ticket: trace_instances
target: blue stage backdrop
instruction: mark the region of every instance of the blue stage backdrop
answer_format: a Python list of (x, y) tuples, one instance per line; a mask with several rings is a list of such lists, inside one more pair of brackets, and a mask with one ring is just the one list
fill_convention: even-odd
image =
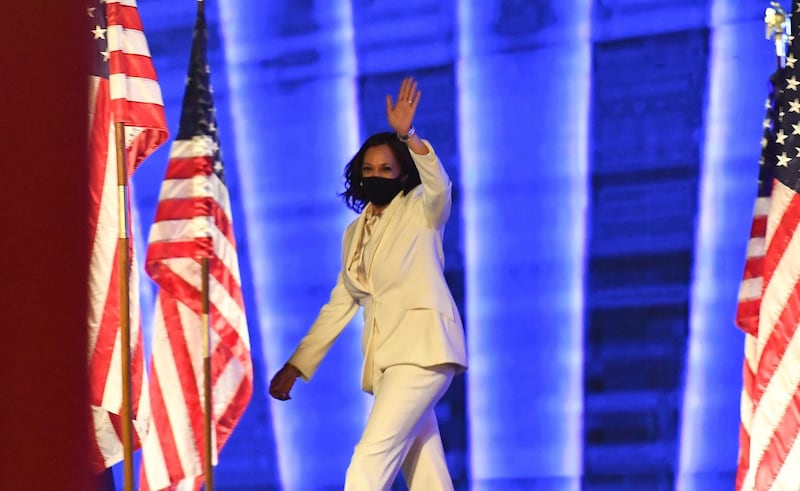
[[(445, 236), (446, 275), (466, 323), (471, 370), (457, 380), (437, 409), (455, 487), (460, 490), (732, 490), (736, 461), (743, 339), (732, 323), (755, 191), (763, 101), (775, 57), (770, 43), (763, 40), (764, 1), (746, 0), (486, 0), (411, 0), (402, 4), (370, 1), (234, 0), (207, 3), (211, 73), (223, 154), (231, 194), (255, 371), (255, 389), (249, 408), (222, 453), (215, 473), (217, 490), (338, 490), (369, 409), (370, 398), (360, 392), (360, 314), (343, 333), (311, 383), (299, 383), (288, 403), (269, 399), (265, 389), (326, 301), (339, 269), (342, 230), (356, 216), (341, 203), (342, 170), (367, 135), (386, 129), (383, 98), (407, 75), (416, 76), (424, 93), (416, 127), (435, 146), (454, 183), (454, 209)], [(196, 5), (192, 0), (139, 0), (139, 7), (162, 88), (171, 132), (177, 131)], [(166, 145), (143, 164), (133, 178), (141, 249), (152, 220), (168, 156)], [(144, 295), (144, 320), (152, 309), (152, 296)]]

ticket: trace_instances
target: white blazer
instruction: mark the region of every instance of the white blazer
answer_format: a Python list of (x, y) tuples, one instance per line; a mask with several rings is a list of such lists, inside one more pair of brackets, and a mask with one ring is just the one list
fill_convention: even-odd
[(362, 389), (371, 393), (375, 376), (388, 367), (397, 364), (410, 364), (426, 367), (442, 364), (454, 364), (459, 372), (467, 368), (465, 340), (461, 318), (443, 275), (444, 257), (442, 246), (443, 229), (450, 212), (452, 184), (429, 143), (424, 141), (430, 152), (425, 155), (411, 154), (423, 182), (407, 194), (399, 193), (385, 209), (363, 253), (366, 269), (366, 283), (359, 280), (355, 271), (349, 271), (347, 267), (360, 244), (366, 218), (366, 209), (345, 230), (343, 241), (342, 269), (328, 301), (288, 361), (300, 371), (303, 379), (309, 380), (336, 338), (362, 305), (364, 310)]

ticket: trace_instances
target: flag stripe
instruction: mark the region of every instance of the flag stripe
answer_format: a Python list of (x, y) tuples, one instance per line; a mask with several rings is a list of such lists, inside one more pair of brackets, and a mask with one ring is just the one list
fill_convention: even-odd
[[(156, 80), (158, 79), (150, 58), (144, 55), (136, 54), (131, 54), (122, 52), (117, 56), (112, 57), (109, 64), (110, 75), (128, 74), (132, 77)], [(159, 104), (163, 106), (162, 101), (158, 100)]]
[[(192, 431), (188, 433), (189, 439), (177, 439), (183, 470), (180, 474), (171, 473), (171, 477), (183, 478), (197, 471), (197, 462), (188, 457), (193, 453), (200, 453), (203, 449), (203, 406), (201, 394), (202, 380), (202, 365), (196, 364), (197, 356), (192, 357), (192, 350), (202, 356), (199, 329), (164, 329), (167, 339), (166, 345), (170, 357), (154, 357), (154, 364), (160, 365), (162, 373), (169, 373), (171, 380), (171, 387), (178, 390), (167, 391), (165, 397), (167, 414), (175, 429), (188, 425)], [(184, 320), (188, 313), (181, 312), (181, 307), (174, 297), (160, 293), (163, 317), (165, 324), (172, 322), (173, 326), (192, 325), (191, 319), (187, 324)], [(177, 403), (169, 403), (178, 399)]]
[[(170, 422), (166, 413), (165, 404), (159, 380), (157, 367), (153, 366), (150, 374), (151, 392), (154, 397), (151, 403), (153, 410), (153, 426), (154, 436), (157, 436), (157, 444), (154, 449), (159, 452), (164, 461), (165, 465), (159, 470), (166, 474), (170, 469), (177, 469), (181, 468), (180, 458), (177, 450), (177, 446), (172, 434)], [(181, 477), (173, 474), (166, 480), (166, 484)]]
[(125, 74), (111, 74), (110, 81), (111, 97), (112, 101), (121, 99), (126, 103), (130, 102), (135, 103), (163, 105), (162, 98), (158, 82), (150, 79), (129, 76)]
[(743, 490), (745, 481), (750, 476), (751, 442), (750, 438), (754, 407), (752, 394), (754, 389), (755, 377), (754, 362), (757, 343), (757, 338), (753, 335), (745, 333), (745, 356), (743, 364), (743, 385), (741, 397), (740, 414), (739, 449), (735, 486), (736, 491)]
[(101, 0), (105, 3), (110, 4), (108, 5), (115, 4), (119, 6), (117, 7), (137, 7), (137, 0)]
[(749, 270), (754, 269), (761, 265), (763, 267), (763, 258), (760, 258), (748, 263), (745, 270), (745, 278), (742, 282), (739, 294), (739, 299), (745, 302), (751, 300), (759, 300), (760, 298), (763, 287), (763, 279), (760, 277), (748, 277), (747, 272)]
[[(199, 175), (210, 176), (213, 171), (213, 155), (205, 155), (197, 156), (191, 155), (187, 157), (172, 157), (171, 164), (168, 168), (165, 177), (166, 180), (179, 179), (190, 179)], [(175, 151), (174, 145), (172, 150)]]
[[(756, 214), (753, 221), (751, 229), (751, 238), (758, 241), (759, 245), (763, 246), (764, 242), (764, 237), (766, 236), (767, 222), (767, 215), (762, 215)], [(763, 253), (763, 247), (758, 247), (757, 252)], [(748, 250), (748, 257), (751, 254)], [(749, 249), (753, 247), (752, 244)]]
[[(159, 122), (163, 117), (163, 107), (159, 104), (155, 104), (132, 101), (118, 100), (112, 100), (112, 110), (120, 116), (117, 118), (120, 122), (124, 122), (130, 127), (140, 127), (147, 128)], [(140, 149), (140, 153), (146, 153), (142, 159), (151, 153), (162, 144), (163, 138), (166, 138), (166, 133), (160, 134), (150, 131), (143, 133), (139, 137), (152, 144), (144, 146), (135, 142), (130, 142), (128, 146)], [(125, 120), (124, 114), (135, 113), (135, 117)], [(139, 158), (139, 154), (135, 157)]]
[(151, 276), (160, 274), (164, 270), (167, 263), (182, 260), (175, 258), (185, 257), (205, 257), (211, 253), (222, 262), (235, 283), (230, 286), (232, 292), (240, 291), (239, 282), (238, 257), (229, 253), (234, 249), (235, 245), (228, 242), (220, 233), (212, 233), (207, 237), (201, 237), (194, 235), (193, 224), (189, 221), (179, 220), (154, 224), (151, 230), (151, 239), (155, 237), (166, 237), (165, 232), (172, 231), (178, 233), (186, 233), (185, 237), (195, 237), (193, 243), (187, 240), (168, 242), (164, 240), (151, 244), (153, 260), (157, 259), (164, 264), (159, 265), (153, 264)]
[[(106, 390), (106, 381), (110, 372), (111, 364), (118, 333), (116, 329), (111, 328), (99, 329), (96, 335), (95, 349), (89, 357), (92, 362), (93, 376), (90, 390), (92, 403), (101, 406)], [(101, 310), (102, 318), (100, 326), (111, 326), (118, 322), (118, 306), (119, 296), (109, 294)], [(118, 268), (112, 268), (110, 285), (119, 284)], [(98, 384), (99, 380), (103, 382)]]
[(252, 390), (251, 385), (246, 384), (240, 377), (241, 382), (238, 384), (237, 389), (231, 396), (230, 403), (225, 406), (225, 411), (218, 417), (219, 425), (218, 433), (221, 440), (227, 440), (227, 438), (232, 432), (237, 420), (246, 408), (246, 404), (242, 405), (240, 401), (246, 401), (250, 399)]
[[(161, 201), (172, 199), (177, 199), (191, 197), (213, 197), (218, 203), (225, 203), (229, 201), (226, 187), (217, 177), (213, 175), (207, 176), (201, 175), (183, 179), (168, 179), (163, 182), (159, 197)], [(226, 213), (230, 212), (225, 208)]]
[(107, 28), (107, 35), (109, 38), (108, 51), (139, 55), (150, 58), (150, 50), (140, 22), (138, 18), (133, 19), (127, 18), (133, 13), (131, 8), (119, 8), (115, 10), (118, 14), (116, 19), (112, 19), (109, 15), (109, 24)]
[[(210, 294), (212, 302), (209, 313), (212, 322), (215, 326), (215, 334), (219, 335), (225, 342), (225, 347), (243, 358), (250, 349), (246, 331), (233, 322), (244, 322), (245, 318), (240, 287), (229, 290), (222, 288), (215, 288)], [(202, 301), (199, 285), (193, 282), (199, 280), (199, 275), (192, 275), (187, 278), (173, 268), (164, 268), (159, 274), (161, 287), (170, 292), (173, 297), (179, 298), (181, 303), (194, 312), (199, 317), (202, 312)], [(215, 286), (219, 286), (218, 280), (229, 275), (212, 265), (210, 283)], [(226, 308), (223, 313), (219, 308), (220, 304)], [(197, 262), (192, 259), (187, 259), (183, 261)], [(173, 263), (179, 261), (173, 258)]]
[[(219, 240), (224, 240), (229, 243), (234, 242), (233, 231), (226, 212), (210, 197), (190, 197), (181, 199), (168, 199), (161, 202), (164, 206), (159, 206), (156, 216), (157, 222), (172, 222), (179, 221), (185, 226), (194, 226), (198, 229), (192, 236), (199, 237), (215, 236)], [(192, 221), (196, 217), (211, 218), (211, 226), (207, 229), (195, 226), (198, 224), (209, 224), (208, 220)], [(175, 232), (171, 231), (159, 231), (155, 237), (171, 235)], [(172, 227), (178, 224), (168, 223)]]
[(136, 7), (136, 2), (116, 2), (103, 0), (108, 6), (108, 27), (119, 26), (123, 26), (129, 29), (134, 29), (138, 31), (144, 31), (138, 9)]
[[(786, 441), (791, 441), (792, 445), (782, 461), (790, 464), (783, 465), (776, 469), (777, 475), (773, 482), (773, 489), (779, 490), (790, 489), (794, 486), (797, 487), (800, 482), (800, 468), (796, 464), (800, 459), (800, 446), (797, 441), (798, 434), (796, 430), (793, 436), (787, 435)], [(797, 391), (792, 404), (794, 408), (800, 407), (800, 398)], [(792, 415), (796, 425), (798, 424), (796, 410)]]
[[(800, 406), (800, 386), (796, 380), (793, 386), (785, 387), (785, 393), (794, 394), (792, 398), (786, 402), (786, 410), (779, 414), (775, 421), (777, 425), (772, 433), (761, 460), (763, 465), (759, 466), (756, 475), (756, 489), (792, 489), (788, 486), (800, 487), (800, 470), (795, 460), (791, 465), (795, 470), (785, 472), (794, 476), (789, 481), (786, 476), (784, 482), (776, 482), (777, 477), (781, 470), (784, 464), (796, 441), (800, 427), (800, 415), (796, 409)], [(800, 350), (794, 354), (800, 356)]]
[[(776, 180), (773, 190), (773, 203), (778, 206), (785, 204), (779, 216), (771, 215), (770, 218), (776, 216), (776, 223), (772, 233), (772, 237), (768, 237), (768, 243), (764, 263), (764, 283), (766, 287), (765, 295), (770, 295), (769, 288), (781, 288), (786, 293), (782, 296), (787, 297), (791, 291), (786, 289), (785, 278), (785, 272), (784, 268), (789, 267), (795, 268), (793, 257), (785, 255), (800, 222), (800, 196), (795, 192)], [(780, 274), (776, 283), (772, 284), (773, 277), (776, 273)], [(780, 294), (776, 294), (780, 299)]]

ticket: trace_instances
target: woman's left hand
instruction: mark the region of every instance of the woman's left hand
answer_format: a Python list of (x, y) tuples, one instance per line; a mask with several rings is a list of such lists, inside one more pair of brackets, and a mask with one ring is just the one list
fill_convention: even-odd
[(388, 122), (395, 132), (401, 135), (407, 135), (412, 125), (415, 113), (421, 97), (421, 93), (417, 88), (417, 81), (411, 77), (407, 77), (402, 82), (395, 104), (390, 95), (386, 94), (386, 109)]

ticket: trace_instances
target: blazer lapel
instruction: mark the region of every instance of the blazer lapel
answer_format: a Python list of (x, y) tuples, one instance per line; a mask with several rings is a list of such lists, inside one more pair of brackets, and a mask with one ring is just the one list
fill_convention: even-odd
[(381, 243), (392, 217), (402, 205), (404, 197), (400, 192), (383, 212), (376, 228), (373, 232), (371, 239), (364, 252), (367, 266), (366, 268), (367, 278), (370, 278), (374, 259), (380, 249)]
[(345, 244), (346, 251), (343, 260), (343, 270), (346, 277), (356, 288), (362, 291), (366, 291), (366, 286), (359, 281), (357, 271), (351, 271), (351, 264), (357, 249), (361, 244), (366, 216), (363, 210), (354, 226), (349, 238), (349, 242)]

